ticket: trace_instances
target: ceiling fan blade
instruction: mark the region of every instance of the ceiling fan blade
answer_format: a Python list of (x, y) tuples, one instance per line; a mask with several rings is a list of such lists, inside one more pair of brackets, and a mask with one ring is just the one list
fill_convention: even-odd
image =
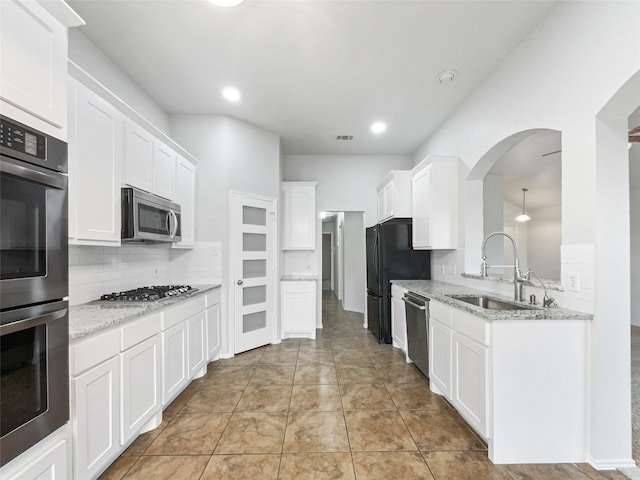
[(629, 131), (629, 136), (637, 134), (635, 133), (640, 133), (640, 126), (636, 126), (638, 127), (631, 128)]
[(628, 138), (628, 142), (631, 143), (640, 142), (640, 136), (636, 135), (630, 135)]

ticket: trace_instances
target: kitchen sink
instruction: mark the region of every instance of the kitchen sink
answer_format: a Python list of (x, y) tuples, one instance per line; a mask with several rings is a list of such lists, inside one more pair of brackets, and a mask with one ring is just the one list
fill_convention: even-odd
[(507, 302), (497, 299), (489, 297), (479, 296), (449, 295), (446, 295), (450, 298), (476, 306), (491, 310), (527, 310), (532, 308), (525, 306)]

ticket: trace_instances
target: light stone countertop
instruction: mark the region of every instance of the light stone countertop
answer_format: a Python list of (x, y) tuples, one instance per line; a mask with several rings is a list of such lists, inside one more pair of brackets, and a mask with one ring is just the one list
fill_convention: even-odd
[(281, 281), (317, 281), (319, 276), (315, 275), (306, 275), (300, 274), (298, 275), (285, 275), (281, 276)]
[(148, 303), (115, 303), (103, 304), (90, 302), (85, 304), (69, 307), (69, 340), (73, 341), (86, 336), (97, 333), (103, 330), (170, 307), (192, 298), (209, 293), (220, 286), (218, 283), (209, 285), (193, 285), (198, 291), (158, 302)]
[[(592, 314), (555, 307), (544, 308), (540, 305), (534, 306), (524, 302), (514, 302), (512, 298), (459, 285), (439, 281), (427, 280), (391, 280), (391, 283), (433, 300), (438, 301), (489, 320), (506, 320), (511, 319), (526, 320), (545, 319), (568, 320), (573, 319), (590, 320), (594, 318)], [(508, 302), (526, 306), (529, 310), (489, 310), (466, 303), (447, 296), (448, 295), (464, 295), (493, 297)]]

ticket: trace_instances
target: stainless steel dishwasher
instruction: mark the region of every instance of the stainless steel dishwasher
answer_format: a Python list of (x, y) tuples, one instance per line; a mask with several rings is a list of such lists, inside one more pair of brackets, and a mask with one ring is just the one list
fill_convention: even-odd
[(405, 302), (408, 354), (409, 357), (426, 377), (429, 378), (429, 354), (428, 350), (429, 324), (429, 299), (411, 292), (404, 293), (403, 301)]

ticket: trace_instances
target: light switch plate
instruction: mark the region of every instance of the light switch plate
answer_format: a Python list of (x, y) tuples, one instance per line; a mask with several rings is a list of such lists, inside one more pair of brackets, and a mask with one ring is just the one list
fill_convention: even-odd
[(576, 292), (580, 291), (580, 276), (578, 272), (569, 272), (567, 273), (566, 284), (566, 288), (568, 291), (572, 291)]

